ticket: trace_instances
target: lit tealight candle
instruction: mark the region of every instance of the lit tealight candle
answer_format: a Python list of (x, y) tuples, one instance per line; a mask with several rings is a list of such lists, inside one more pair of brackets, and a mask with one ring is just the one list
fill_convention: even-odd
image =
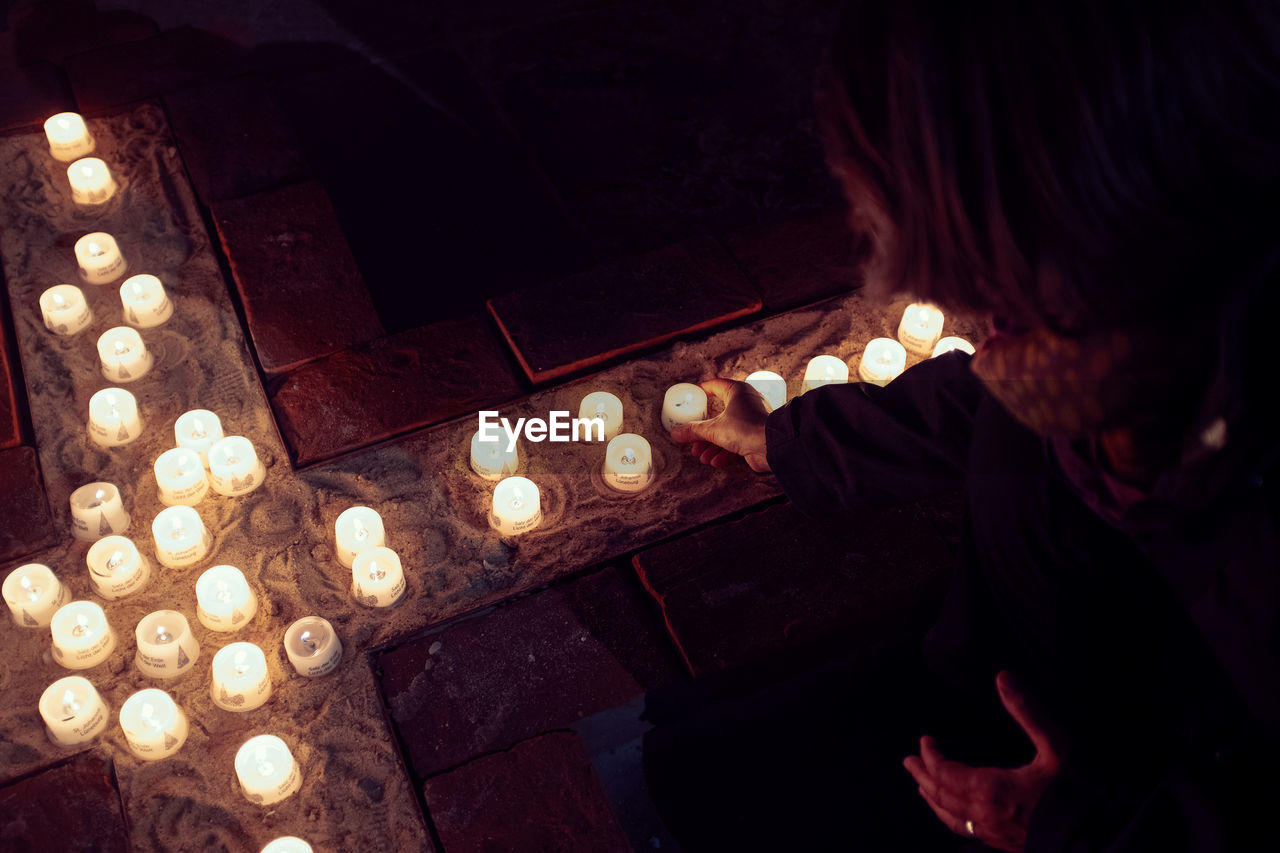
[(336, 555), (343, 565), (350, 568), (356, 555), (363, 551), (385, 545), (385, 532), (381, 516), (373, 509), (363, 506), (356, 506), (343, 511), (338, 517), (335, 523)]
[(142, 423), (135, 397), (129, 392), (119, 388), (106, 388), (92, 395), (89, 405), (88, 431), (91, 439), (97, 444), (104, 447), (115, 447), (125, 445), (137, 438), (142, 433)]
[(295, 836), (282, 836), (273, 840), (263, 847), (260, 853), (313, 853), (313, 848), (304, 840)]
[(271, 695), (271, 683), (265, 655), (257, 645), (249, 642), (234, 642), (217, 651), (212, 662), (211, 698), (218, 707), (228, 711), (245, 712), (261, 707)]
[(125, 321), (138, 328), (151, 328), (161, 325), (171, 317), (173, 312), (173, 305), (159, 279), (155, 275), (141, 274), (132, 276), (125, 280), (120, 289), (120, 295)]
[(820, 355), (811, 359), (806, 366), (802, 389), (806, 392), (826, 385), (848, 383), (849, 373), (848, 365), (842, 360), (832, 355)]
[(482, 432), (478, 429), (472, 438), (470, 448), (470, 466), (475, 473), (488, 480), (498, 480), (515, 472), (519, 464), (519, 451), (518, 442), (512, 443), (508, 451), (508, 439), (501, 433), (491, 441), (481, 441)]
[(46, 565), (33, 563), (20, 566), (8, 574), (3, 584), (3, 596), (17, 625), (30, 628), (48, 626), (56, 610), (66, 603), (69, 596), (67, 589)]
[(186, 715), (165, 691), (153, 688), (149, 688), (133, 693), (122, 706), (119, 715), (119, 722), (130, 750), (136, 757), (145, 760), (156, 760), (168, 757), (178, 752), (186, 741), (189, 731), (189, 725)]
[(779, 374), (769, 371), (756, 371), (749, 375), (744, 381), (763, 396), (771, 411), (781, 408), (787, 401), (787, 389), (785, 379)]
[(93, 315), (82, 292), (78, 287), (68, 284), (58, 284), (44, 291), (41, 295), (39, 301), (45, 327), (57, 335), (72, 336), (83, 330), (93, 322)]
[(117, 638), (101, 607), (90, 601), (72, 601), (59, 608), (51, 617), (52, 650), (55, 661), (67, 669), (80, 670), (91, 668), (105, 661), (116, 647)]
[(199, 656), (199, 644), (184, 615), (174, 610), (160, 610), (148, 614), (137, 624), (135, 633), (137, 648), (135, 663), (138, 670), (148, 677), (168, 679), (182, 675), (192, 667)]
[(153, 521), (152, 530), (157, 556), (161, 564), (169, 568), (181, 568), (195, 564), (207, 555), (212, 545), (212, 537), (195, 510), (188, 506), (178, 505), (161, 510)]
[(67, 172), (74, 203), (85, 206), (99, 206), (109, 201), (116, 191), (117, 185), (106, 163), (98, 157), (86, 157), (76, 161), (69, 166)]
[[(578, 417), (582, 419), (602, 419), (604, 426), (604, 440), (611, 440), (622, 432), (623, 424), (623, 406), (621, 400), (614, 394), (602, 391), (596, 391), (586, 395), (581, 402)], [(596, 433), (593, 428), (589, 433), (594, 440)]]
[(625, 492), (638, 492), (647, 487), (653, 480), (652, 452), (649, 442), (641, 436), (629, 433), (623, 433), (612, 439), (607, 446), (602, 473), (604, 481), (613, 488)]
[(214, 443), (223, 438), (223, 432), (220, 420), (216, 414), (208, 410), (198, 409), (186, 412), (177, 419), (174, 429), (176, 443), (178, 447), (198, 452), (203, 465), (208, 466), (208, 450)]
[(252, 443), (245, 436), (225, 436), (213, 444), (208, 451), (209, 467), (209, 477), (212, 488), (221, 495), (235, 497), (250, 493), (261, 485), (265, 477), (265, 467), (258, 457)]
[(44, 128), (51, 154), (55, 159), (64, 162), (71, 162), (92, 153), (95, 148), (95, 141), (81, 116), (74, 112), (63, 112), (52, 116), (45, 121)]
[(949, 336), (940, 339), (934, 348), (931, 356), (936, 357), (950, 351), (957, 350), (967, 353), (971, 355), (975, 354), (975, 348), (971, 343), (962, 337), (954, 336)]
[(54, 744), (67, 747), (82, 745), (95, 739), (107, 727), (109, 709), (91, 682), (81, 676), (66, 676), (55, 681), (46, 688), (38, 703), (39, 711), (44, 721), (47, 735)]
[(936, 306), (924, 303), (911, 303), (904, 311), (897, 333), (898, 340), (909, 350), (917, 354), (927, 356), (931, 354), (941, 335), (944, 322), (944, 315)]
[(172, 448), (161, 454), (154, 463), (153, 470), (159, 492), (159, 500), (167, 506), (183, 505), (190, 506), (198, 505), (210, 490), (209, 482), (198, 453), (182, 448)]
[(406, 582), (400, 559), (394, 551), (385, 547), (366, 549), (355, 556), (352, 567), (352, 592), (357, 601), (367, 606), (381, 608), (390, 607), (400, 602), (406, 590)]
[(72, 493), (69, 500), (72, 520), (72, 533), (77, 540), (93, 542), (102, 537), (126, 532), (131, 522), (131, 517), (125, 508), (118, 488), (111, 483), (95, 482), (80, 487)]
[(138, 550), (134, 543), (124, 536), (110, 535), (95, 542), (89, 549), (86, 559), (90, 579), (96, 593), (109, 600), (116, 600), (141, 590), (151, 577), (151, 564)]
[(301, 772), (286, 744), (278, 737), (271, 735), (259, 735), (249, 739), (238, 750), (235, 760), (235, 768), (243, 793), (250, 801), (263, 805), (270, 805), (289, 797), (301, 787)]
[(299, 674), (308, 677), (319, 677), (332, 672), (340, 661), (343, 653), (342, 644), (328, 621), (318, 616), (308, 616), (293, 622), (285, 632), (284, 645), (287, 657)]
[(883, 386), (902, 373), (905, 368), (906, 358), (906, 351), (900, 343), (888, 338), (875, 338), (868, 343), (861, 357), (859, 368), (859, 376), (862, 381)]
[(706, 393), (701, 387), (688, 383), (678, 383), (665, 392), (661, 419), (664, 427), (669, 431), (679, 424), (706, 419), (708, 411), (708, 402)]
[(529, 531), (537, 527), (542, 519), (539, 488), (530, 480), (523, 477), (508, 477), (499, 482), (494, 489), (490, 519), (490, 524), (501, 536), (511, 536)]
[(226, 632), (235, 631), (247, 623), (256, 614), (258, 605), (256, 595), (239, 569), (229, 565), (217, 565), (203, 572), (196, 582), (197, 617), (203, 625), (213, 631)]
[(123, 383), (133, 381), (145, 375), (151, 367), (154, 361), (152, 354), (148, 351), (137, 331), (131, 328), (122, 326), (109, 329), (100, 336), (97, 346), (101, 365), (101, 373), (108, 381)]
[(88, 284), (107, 284), (114, 281), (124, 274), (127, 268), (127, 262), (113, 237), (106, 232), (92, 232), (78, 239), (74, 246), (74, 251), (80, 270), (80, 275)]

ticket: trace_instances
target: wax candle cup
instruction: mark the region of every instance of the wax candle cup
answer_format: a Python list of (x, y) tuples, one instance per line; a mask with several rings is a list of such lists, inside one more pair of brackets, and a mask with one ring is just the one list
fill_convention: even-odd
[(131, 325), (140, 328), (151, 328), (161, 325), (171, 317), (173, 312), (173, 305), (159, 279), (154, 275), (141, 274), (132, 276), (125, 280), (120, 289), (120, 295), (125, 321)]
[(372, 508), (361, 506), (356, 506), (343, 511), (338, 517), (335, 523), (336, 555), (343, 565), (350, 568), (356, 555), (368, 549), (385, 546), (385, 532), (381, 516)]
[(367, 606), (381, 608), (393, 606), (403, 598), (406, 590), (406, 582), (400, 559), (394, 551), (384, 546), (362, 551), (354, 557), (352, 568), (352, 592), (357, 601)]
[(210, 483), (214, 491), (225, 496), (236, 497), (245, 495), (260, 487), (265, 477), (265, 467), (258, 457), (252, 443), (246, 437), (233, 435), (224, 437), (210, 446), (208, 454)]
[(216, 442), (224, 437), (221, 422), (217, 415), (211, 411), (202, 409), (187, 411), (177, 419), (174, 426), (175, 440), (178, 447), (197, 452), (204, 466), (208, 468), (208, 450)]
[(190, 670), (199, 656), (199, 645), (184, 615), (174, 610), (163, 610), (150, 613), (139, 621), (135, 631), (137, 646), (135, 664), (138, 670), (149, 677), (168, 679), (177, 677)]
[(494, 490), (489, 524), (502, 536), (511, 536), (527, 532), (536, 528), (542, 520), (542, 515), (539, 488), (530, 480), (523, 477), (508, 477), (499, 482)]
[(976, 352), (974, 346), (964, 338), (955, 336), (949, 336), (940, 339), (933, 350), (932, 356), (936, 357), (950, 351), (957, 350), (973, 355)]
[(119, 388), (107, 388), (97, 392), (90, 398), (89, 409), (88, 430), (91, 440), (102, 447), (114, 447), (126, 445), (134, 440), (141, 434), (143, 426), (135, 397), (129, 392)]
[(313, 853), (313, 848), (304, 840), (295, 836), (283, 836), (273, 840), (263, 847), (260, 853)]
[(646, 488), (653, 480), (654, 475), (651, 448), (648, 441), (641, 436), (629, 433), (623, 433), (612, 439), (607, 446), (603, 465), (602, 476), (605, 482), (614, 489), (625, 492), (637, 492)]
[(72, 534), (78, 540), (92, 542), (104, 536), (126, 532), (132, 520), (124, 506), (119, 490), (112, 483), (96, 482), (79, 487), (72, 493), (69, 499), (72, 523)]
[(44, 291), (39, 299), (44, 325), (53, 333), (64, 336), (73, 336), (87, 327), (93, 322), (93, 314), (81, 290), (73, 285), (67, 284), (58, 284)]
[(218, 707), (235, 712), (245, 712), (259, 708), (268, 700), (271, 694), (271, 683), (265, 655), (257, 645), (247, 642), (235, 642), (217, 651), (213, 659), (210, 697)]
[(137, 330), (126, 327), (115, 327), (103, 333), (98, 342), (98, 349), (102, 374), (108, 381), (125, 383), (141, 378), (149, 371), (154, 361), (153, 355), (146, 348)]
[(94, 156), (77, 160), (68, 167), (67, 173), (74, 203), (84, 206), (99, 206), (110, 200), (117, 190), (117, 185), (109, 169), (104, 161)]
[(116, 600), (140, 591), (147, 583), (151, 575), (151, 564), (138, 550), (133, 542), (124, 536), (110, 535), (95, 542), (90, 548), (86, 556), (90, 579), (96, 593), (109, 600)]
[(95, 141), (81, 116), (73, 112), (64, 112), (53, 115), (45, 121), (44, 128), (51, 154), (55, 159), (64, 162), (71, 162), (92, 153), (95, 147)]
[(859, 365), (859, 376), (862, 381), (879, 385), (885, 385), (904, 371), (906, 360), (906, 351), (900, 343), (888, 338), (875, 338), (867, 344)]
[(806, 367), (803, 383), (804, 392), (827, 385), (848, 383), (849, 371), (847, 364), (842, 360), (832, 355), (820, 355), (811, 359)]
[(134, 693), (122, 705), (119, 716), (119, 722), (130, 750), (136, 757), (146, 760), (157, 760), (175, 754), (186, 741), (189, 731), (189, 725), (186, 715), (167, 693), (159, 689), (149, 688)]
[(206, 570), (196, 581), (197, 617), (204, 626), (214, 631), (229, 632), (237, 630), (249, 622), (257, 612), (258, 604), (256, 596), (240, 569), (227, 565), (219, 565)]
[(65, 668), (76, 670), (88, 669), (105, 661), (115, 649), (117, 638), (101, 607), (90, 601), (72, 601), (60, 607), (53, 615), (50, 622), (53, 645), (52, 651), (55, 661)]
[(90, 681), (80, 676), (68, 676), (56, 680), (45, 689), (37, 705), (45, 724), (47, 736), (54, 744), (65, 747), (78, 746), (92, 741), (107, 727), (109, 708)]
[(53, 615), (70, 598), (67, 589), (46, 565), (33, 563), (20, 566), (7, 575), (3, 584), (3, 596), (16, 624), (22, 627), (35, 628), (49, 625)]
[(343, 648), (340, 641), (329, 622), (318, 616), (308, 616), (293, 622), (285, 632), (284, 643), (286, 654), (291, 663), (299, 674), (308, 677), (319, 677), (333, 671), (341, 660)]
[(113, 237), (105, 232), (93, 232), (80, 237), (75, 244), (74, 251), (80, 270), (81, 277), (87, 282), (93, 284), (107, 284), (114, 281), (124, 274), (127, 269), (127, 262)]
[(300, 770), (287, 745), (278, 737), (271, 735), (260, 735), (251, 738), (240, 747), (235, 758), (235, 768), (243, 793), (250, 801), (263, 805), (268, 805), (281, 801), (296, 792), (301, 787), (301, 775)]
[(518, 441), (508, 446), (508, 441), (504, 434), (499, 434), (491, 441), (482, 441), (482, 432), (478, 429), (472, 438), (470, 448), (470, 464), (473, 471), (480, 476), (489, 480), (496, 480), (514, 474), (519, 464), (519, 452)]
[[(600, 419), (603, 424), (603, 437), (607, 442), (621, 433), (623, 426), (623, 406), (621, 400), (611, 392), (597, 391), (586, 395), (580, 403), (578, 418), (583, 419)], [(594, 441), (597, 433), (593, 427), (590, 433)]]
[(679, 424), (706, 419), (708, 411), (708, 402), (706, 393), (699, 386), (688, 383), (680, 383), (668, 389), (665, 393), (661, 418), (664, 428), (669, 431)]
[(924, 303), (912, 303), (904, 311), (897, 333), (898, 339), (904, 347), (914, 353), (927, 356), (931, 354), (941, 335), (944, 322), (944, 314), (935, 306)]
[(154, 463), (153, 470), (159, 492), (159, 500), (167, 506), (183, 505), (190, 506), (198, 505), (208, 493), (210, 485), (198, 453), (184, 448), (172, 448), (161, 454)]
[(169, 568), (181, 568), (195, 564), (207, 555), (212, 545), (212, 537), (195, 510), (182, 504), (161, 510), (153, 521), (152, 530), (157, 556), (161, 564)]
[(781, 408), (787, 401), (787, 391), (785, 379), (779, 374), (769, 371), (756, 371), (749, 375), (744, 381), (763, 396), (771, 411)]

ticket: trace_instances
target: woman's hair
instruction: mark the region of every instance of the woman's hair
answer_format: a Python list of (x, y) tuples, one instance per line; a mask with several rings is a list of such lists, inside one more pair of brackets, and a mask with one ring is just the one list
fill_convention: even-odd
[(1212, 314), (1243, 270), (1280, 239), (1280, 3), (1270, 0), (1083, 0), (1071, 3), (1034, 0), (858, 0), (849, 6), (818, 82), (818, 111), (831, 169), (844, 184), (855, 226), (872, 238), (867, 284), (882, 295), (904, 291), (958, 309), (991, 313), (1018, 327), (1044, 326), (1068, 334), (1112, 326)]

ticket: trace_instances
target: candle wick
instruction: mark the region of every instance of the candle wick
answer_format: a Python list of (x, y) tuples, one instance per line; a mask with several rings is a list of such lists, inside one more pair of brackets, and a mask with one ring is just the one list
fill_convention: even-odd
[(95, 242), (90, 242), (88, 245), (88, 251), (90, 255), (96, 257), (105, 253), (99, 244)]
[(65, 300), (60, 294), (56, 292), (52, 294), (51, 298), (56, 308), (64, 308), (66, 304)]
[(358, 541), (362, 541), (366, 539), (368, 535), (368, 532), (365, 526), (357, 519), (353, 519), (353, 535)]
[(124, 555), (122, 551), (117, 549), (111, 555), (106, 564), (106, 568), (111, 571), (113, 571), (124, 562)]
[(74, 692), (69, 689), (65, 691), (62, 704), (63, 712), (69, 716), (75, 716), (83, 707), (77, 702)]
[(27, 593), (28, 598), (30, 602), (34, 603), (39, 600), (41, 591), (40, 587), (33, 585), (29, 577), (24, 575), (20, 579), (20, 584)]
[(155, 709), (152, 704), (144, 702), (140, 711), (140, 715), (145, 723), (150, 727), (157, 730), (162, 727), (160, 722), (155, 716)]
[(596, 416), (602, 420), (606, 421), (608, 420), (608, 416), (605, 410), (604, 404), (599, 404), (596, 408)]
[(207, 436), (202, 419), (197, 418), (192, 421), (192, 428), (191, 437), (194, 439), (202, 439)]
[(71, 628), (72, 636), (78, 638), (86, 635), (88, 626), (88, 618), (83, 614), (76, 614), (77, 624)]
[(372, 580), (383, 580), (386, 576), (386, 572), (379, 567), (376, 561), (371, 560), (369, 566), (369, 575)]
[(142, 297), (142, 289), (139, 283), (138, 284), (136, 281), (131, 283), (131, 287), (135, 297)]
[(155, 635), (155, 640), (156, 644), (166, 644), (172, 641), (173, 637), (165, 626), (158, 626)]
[(124, 341), (118, 340), (114, 342), (114, 350), (116, 355), (124, 355), (128, 353), (130, 348)]
[(303, 631), (299, 638), (299, 642), (307, 649), (309, 653), (314, 654), (317, 650), (317, 644), (312, 636), (310, 631)]
[(622, 464), (627, 465), (632, 465), (636, 464), (637, 458), (635, 451), (631, 448), (626, 448), (623, 453), (621, 459)]
[(110, 407), (110, 415), (114, 418), (118, 420), (123, 420), (116, 406), (113, 403)]

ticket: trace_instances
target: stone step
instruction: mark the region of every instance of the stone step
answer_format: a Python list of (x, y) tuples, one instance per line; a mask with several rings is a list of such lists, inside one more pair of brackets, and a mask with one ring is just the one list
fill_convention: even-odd
[(96, 851), (102, 853), (127, 853), (132, 847), (111, 762), (95, 750), (82, 753), (67, 761), (0, 789), (0, 838), (5, 849), (15, 851)]

